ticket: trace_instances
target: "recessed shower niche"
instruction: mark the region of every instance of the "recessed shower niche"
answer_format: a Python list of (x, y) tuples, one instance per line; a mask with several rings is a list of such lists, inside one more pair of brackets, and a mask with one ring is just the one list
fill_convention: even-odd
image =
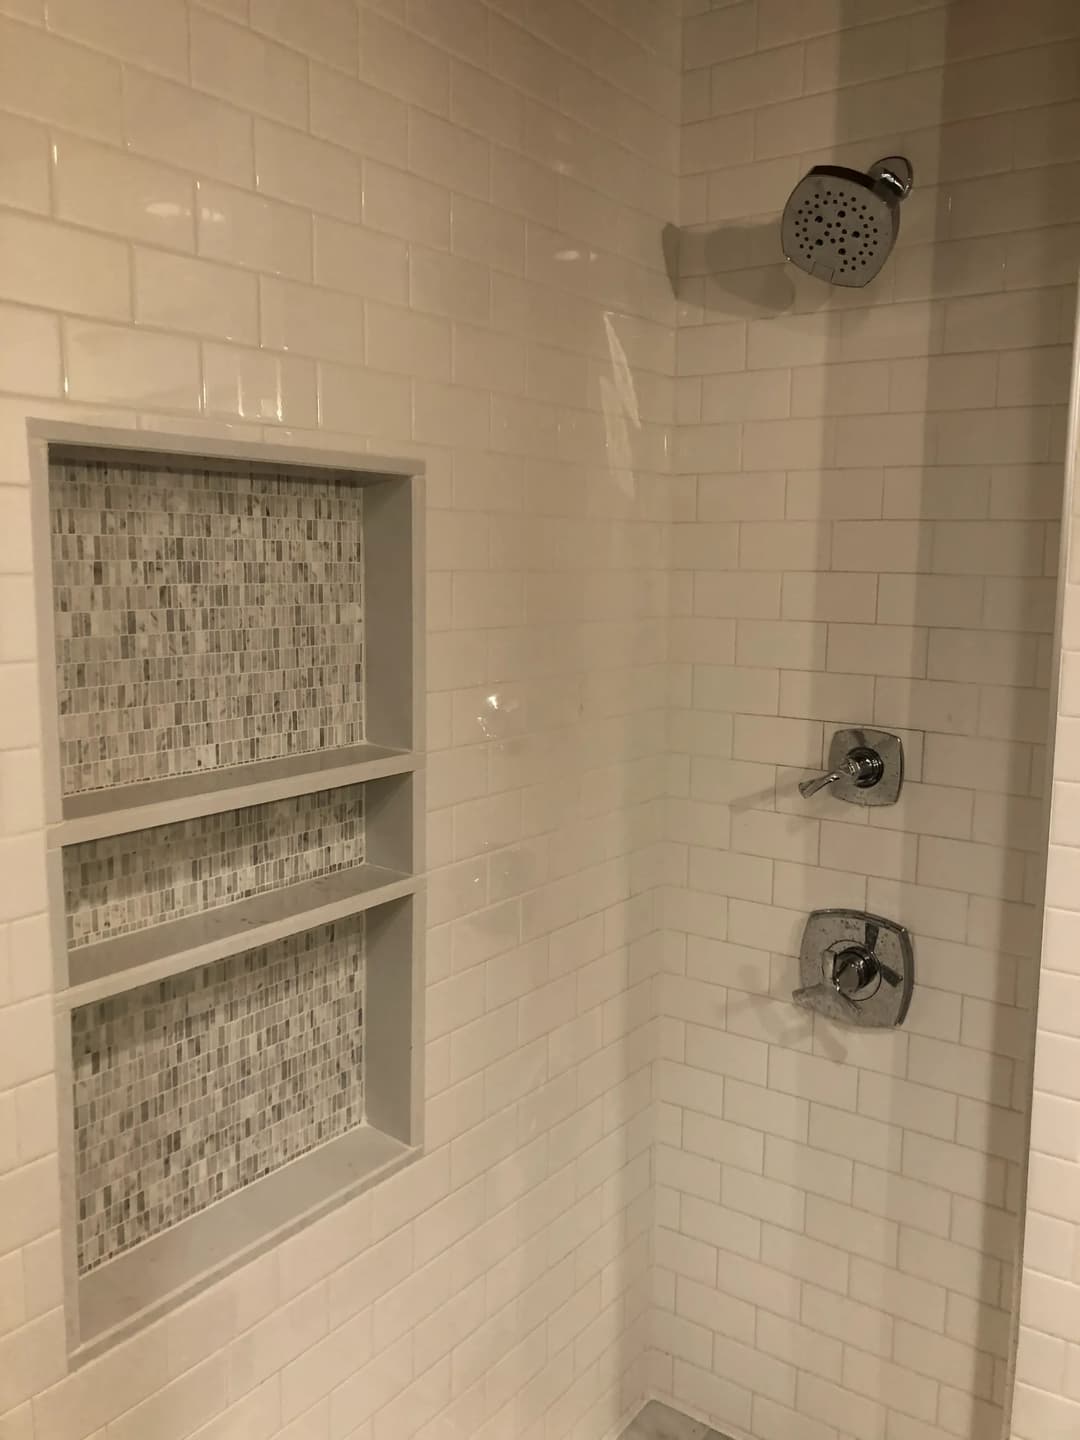
[(60, 1101), (64, 1252), (69, 1346), (76, 1360), (94, 1353), (420, 1154), (422, 1105), (421, 824), (422, 587), (420, 466), (375, 458), (36, 423), (30, 427)]

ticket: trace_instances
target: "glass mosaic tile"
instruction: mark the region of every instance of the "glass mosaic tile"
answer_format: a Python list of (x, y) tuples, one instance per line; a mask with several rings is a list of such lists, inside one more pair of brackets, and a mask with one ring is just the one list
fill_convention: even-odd
[(54, 463), (49, 470), (62, 794), (67, 795), (354, 745), (364, 740), (362, 487), (264, 472), (119, 465), (98, 461)]
[(66, 847), (62, 855), (68, 947), (73, 948), (162, 924), (309, 879), (320, 878), (363, 863), (365, 852), (363, 786), (358, 784)]
[(71, 1012), (78, 1267), (82, 1274), (363, 1122), (363, 916), (355, 916)]

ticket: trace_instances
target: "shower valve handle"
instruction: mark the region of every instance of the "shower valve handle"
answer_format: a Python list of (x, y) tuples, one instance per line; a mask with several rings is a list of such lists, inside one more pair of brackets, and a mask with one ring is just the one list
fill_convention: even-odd
[(835, 769), (822, 775), (800, 782), (799, 791), (802, 796), (809, 798), (844, 778), (850, 778), (857, 786), (864, 787), (876, 784), (883, 771), (883, 760), (874, 750), (857, 749), (849, 752)]
[(792, 999), (803, 1008), (814, 1010), (828, 997), (850, 1018), (855, 1019), (859, 1016), (859, 1006), (842, 990), (836, 984), (828, 985), (821, 983), (793, 990)]

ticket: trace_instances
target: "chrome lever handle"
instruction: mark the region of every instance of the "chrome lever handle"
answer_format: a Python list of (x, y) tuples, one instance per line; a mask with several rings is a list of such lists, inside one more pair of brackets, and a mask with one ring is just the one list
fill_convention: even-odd
[(816, 1000), (829, 997), (841, 1007), (852, 1019), (859, 1016), (859, 1006), (835, 985), (826, 986), (823, 982), (811, 986), (798, 988), (792, 992), (792, 998), (795, 1003), (806, 1009), (817, 1010)]
[(857, 779), (857, 770), (854, 762), (849, 756), (841, 765), (832, 771), (799, 783), (798, 788), (801, 795), (806, 798), (812, 797), (827, 787), (835, 783), (846, 776)]
[(879, 754), (871, 750), (856, 749), (849, 752), (833, 770), (822, 775), (800, 782), (798, 788), (801, 795), (805, 798), (811, 797), (827, 787), (844, 778), (850, 778), (857, 785), (865, 787), (876, 784), (883, 772), (883, 763)]

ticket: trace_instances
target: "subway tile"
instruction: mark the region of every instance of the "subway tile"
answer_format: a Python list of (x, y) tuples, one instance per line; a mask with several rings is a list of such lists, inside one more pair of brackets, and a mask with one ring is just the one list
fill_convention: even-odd
[[(904, 830), (921, 835), (937, 835), (966, 840), (978, 828), (976, 799), (970, 791), (955, 787), (924, 784), (910, 779), (905, 782), (901, 796), (896, 805), (876, 812), (871, 819), (871, 825)], [(875, 714), (875, 722), (886, 728), (896, 723), (889, 714)]]
[(894, 1320), (881, 1308), (875, 1308), (810, 1284), (803, 1287), (802, 1323), (814, 1330), (875, 1354), (891, 1354)]
[(848, 1111), (832, 1109), (812, 1103), (810, 1117), (810, 1144), (862, 1163), (893, 1171), (901, 1170), (901, 1152), (903, 1133), (898, 1125), (871, 1119), (865, 1116), (852, 1116)]
[(135, 321), (168, 330), (179, 330), (241, 343), (255, 344), (258, 339), (258, 299), (256, 277), (202, 260), (167, 254), (155, 250), (136, 248), (134, 255)]
[(934, 466), (891, 467), (885, 471), (884, 513), (887, 518), (904, 519), (981, 519), (988, 515), (991, 470), (985, 466)]
[(795, 670), (820, 670), (824, 668), (826, 640), (826, 628), (824, 624), (790, 621), (776, 621), (749, 619), (739, 619), (735, 654), (739, 664), (770, 666)]
[(831, 527), (804, 521), (744, 523), (741, 527), (739, 541), (739, 565), (744, 570), (781, 571), (815, 571), (828, 569), (831, 546)]
[(887, 361), (871, 363), (808, 366), (795, 369), (792, 373), (792, 415), (836, 415), (881, 414), (889, 410), (890, 367)]
[(48, 131), (42, 126), (11, 114), (5, 114), (0, 119), (0, 197), (4, 204), (15, 208), (47, 213), (50, 206), (49, 162), (50, 150)]
[(1050, 344), (1059, 338), (1061, 302), (1057, 291), (1044, 289), (1008, 293), (998, 296), (981, 296), (949, 301), (946, 307), (944, 345), (946, 353), (971, 352)]
[(711, 68), (709, 112), (716, 115), (748, 109), (761, 102), (778, 102), (801, 94), (803, 82), (803, 52), (797, 45), (733, 58), (723, 58)]
[(992, 406), (996, 403), (998, 383), (998, 357), (993, 354), (963, 356), (931, 356), (924, 359), (894, 360), (890, 367), (889, 408), (895, 411), (910, 412), (968, 410)]
[(392, 165), (406, 166), (408, 159), (408, 111), (404, 103), (385, 92), (332, 69), (313, 62), (310, 101), (312, 133), (346, 150)]
[(410, 292), (412, 305), (422, 311), (483, 325), (490, 317), (490, 282), (487, 268), (476, 263), (433, 251), (414, 249), (410, 257)]
[[(999, 1262), (994, 1258), (982, 1255), (979, 1250), (966, 1248), (953, 1242), (915, 1233), (902, 1226), (900, 1237), (900, 1280), (921, 1280), (930, 1284), (934, 1289), (941, 1285), (973, 1298), (992, 1302), (999, 1278)], [(920, 1323), (918, 1316), (908, 1313), (902, 1317)]]
[(745, 163), (753, 158), (754, 144), (754, 119), (750, 113), (731, 113), (718, 118), (709, 118), (683, 125), (681, 133), (681, 168), (684, 175), (712, 171), (722, 167)]
[(104, 0), (91, 14), (75, 0), (61, 0), (49, 8), (48, 28), (104, 53), (187, 80), (186, 52), (188, 41), (188, 17), (180, 0), (166, 0), (151, 18), (137, 0)]
[(327, 362), (320, 364), (318, 386), (320, 414), (325, 425), (341, 432), (364, 434), (374, 438), (397, 442), (408, 432), (411, 421), (411, 392), (409, 384), (404, 377), (379, 373), (375, 370)]
[(357, 66), (357, 20), (353, 7), (344, 0), (316, 0), (299, 11), (284, 0), (251, 0), (251, 23), (253, 28), (273, 37), (285, 46), (342, 69), (355, 73)]
[(299, 128), (306, 128), (308, 116), (308, 68), (303, 58), (294, 51), (266, 41), (251, 31), (195, 9), (190, 13), (190, 60), (193, 85), (243, 108)]
[(408, 294), (408, 254), (405, 242), (326, 217), (316, 216), (314, 220), (314, 276), (316, 283), (329, 288), (377, 298), (390, 304), (406, 304)]
[(721, 617), (727, 619), (778, 619), (780, 614), (780, 576), (771, 574), (753, 574), (742, 572), (699, 572), (694, 575), (693, 604), (695, 615)]
[[(498, 72), (487, 74), (476, 66), (484, 63), (482, 58), (477, 65), (451, 61), (451, 83), (450, 116), (453, 122), (490, 139), (519, 148), (524, 145), (527, 103), (520, 91), (498, 78)], [(473, 15), (486, 21), (486, 14), (478, 5)], [(434, 16), (440, 13), (430, 6), (429, 14)]]
[(740, 852), (773, 858), (814, 863), (818, 857), (820, 825), (818, 821), (766, 811), (739, 810), (732, 818), (732, 847)]
[(1034, 637), (1005, 631), (983, 631), (952, 629), (933, 629), (930, 633), (927, 673), (931, 680), (1023, 686), (1032, 684), (1035, 678), (1036, 644)]
[(945, 624), (951, 627), (980, 628), (985, 622), (985, 583), (981, 576), (943, 576), (920, 574), (884, 574), (879, 577), (877, 619), (882, 624), (933, 626)]
[(392, 167), (369, 160), (364, 163), (363, 184), (363, 220), (377, 229), (444, 250), (450, 247), (450, 195), (447, 189)]
[(742, 457), (745, 468), (752, 471), (803, 468), (810, 464), (830, 464), (835, 448), (835, 432), (831, 423), (814, 418), (794, 418), (748, 421), (744, 424)]
[(875, 683), (874, 719), (879, 723), (969, 736), (976, 732), (979, 700), (977, 686), (941, 680), (908, 679), (879, 676)]
[(699, 475), (697, 482), (697, 519), (705, 521), (761, 520), (780, 520), (783, 516), (783, 493), (786, 484), (783, 474), (761, 475), (731, 475)]
[[(7, 110), (87, 136), (117, 143), (123, 132), (121, 100), (121, 66), (116, 59), (31, 26), (0, 18), (0, 82)], [(106, 8), (92, 16), (69, 0), (62, 7), (74, 24), (107, 20)], [(145, 35), (153, 35), (153, 27), (137, 23), (135, 29)]]
[[(1041, 466), (995, 466), (991, 473), (990, 514), (993, 518), (1029, 520), (1036, 519), (1056, 520), (1060, 518), (1062, 507), (1062, 477), (1058, 465)], [(1023, 356), (1031, 352), (1018, 352)]]
[(839, 521), (835, 524), (832, 565), (835, 569), (856, 572), (922, 572), (930, 569), (931, 535), (928, 527), (912, 520), (882, 520), (878, 521)]
[(853, 1203), (861, 1210), (943, 1237), (948, 1236), (952, 1203), (951, 1193), (941, 1187), (937, 1180), (929, 1184), (869, 1166), (855, 1165), (853, 1185)]
[(853, 1162), (770, 1133), (766, 1138), (764, 1174), (805, 1191), (810, 1195), (820, 1195), (846, 1203), (852, 1198)]
[(0, 296), (25, 304), (111, 319), (125, 319), (131, 314), (128, 249), (119, 241), (90, 235), (76, 228), (10, 212), (0, 217)]
[(779, 672), (775, 670), (758, 670), (737, 665), (695, 665), (693, 682), (694, 706), (697, 710), (737, 710), (741, 714), (779, 714)]
[(973, 844), (963, 841), (923, 836), (919, 845), (919, 878), (924, 883), (934, 883), (949, 888), (1010, 899), (1021, 899), (1023, 884), (1023, 867), (1021, 853), (983, 844)]
[[(525, 265), (525, 225), (521, 219), (497, 207), (467, 196), (455, 195), (452, 199), (451, 229), (453, 253), (468, 259), (516, 274), (523, 274)], [(565, 366), (568, 357), (563, 353), (559, 358)]]
[[(57, 317), (40, 311), (5, 304), (0, 306), (0, 328), (5, 338), (5, 347), (0, 353), (0, 390), (43, 396), (59, 395), (61, 391), (62, 371), (60, 352), (60, 329)], [(11, 656), (7, 658), (30, 658)]]
[[(913, 417), (900, 415), (878, 416), (855, 415), (836, 418), (834, 425), (834, 463), (841, 467), (870, 466), (881, 457), (883, 447), (896, 464), (913, 465), (921, 463), (931, 449), (941, 427), (931, 417), (923, 415)], [(940, 451), (941, 443), (939, 438), (937, 442)]]
[(285, 350), (330, 361), (361, 363), (363, 359), (364, 329), (363, 303), (359, 297), (280, 279), (264, 279), (261, 286), (261, 332), (263, 345), (271, 349)]
[(63, 325), (67, 394), (74, 399), (140, 406), (149, 409), (194, 411), (198, 410), (200, 385), (198, 346), (196, 340), (71, 319)]
[(916, 874), (916, 836), (894, 832), (875, 832), (864, 827), (826, 823), (822, 827), (821, 863), (825, 867), (859, 874), (879, 875), (900, 880), (913, 880)]
[(966, 941), (967, 897), (961, 894), (934, 888), (874, 878), (870, 882), (868, 892), (868, 906), (877, 913), (885, 914), (898, 921), (914, 933), (952, 941)]
[(932, 1076), (938, 1087), (956, 1094), (996, 1104), (1006, 1104), (1012, 1070), (1011, 1061), (1005, 1056), (913, 1035), (911, 1043), (909, 1075), (920, 1079)]
[(829, 624), (827, 669), (848, 674), (870, 673), (879, 675), (921, 677), (927, 673), (927, 651), (928, 635), (925, 629), (901, 626)]
[(778, 861), (775, 866), (773, 893), (773, 904), (804, 912), (814, 908), (823, 892), (828, 892), (835, 904), (862, 910), (866, 905), (866, 879), (859, 874)]
[(297, 279), (310, 279), (312, 274), (312, 220), (304, 211), (252, 193), (201, 179), (197, 184), (198, 253), (209, 258), (248, 268)]
[[(359, 15), (360, 77), (371, 84), (380, 86), (405, 100), (445, 115), (449, 107), (449, 58), (443, 50), (431, 45), (410, 31), (366, 7)], [(275, 0), (285, 11), (290, 8), (281, 0)]]
[(193, 181), (179, 173), (131, 155), (70, 136), (62, 136), (53, 145), (53, 160), (57, 218), (96, 229), (125, 235), (173, 249), (192, 251), (194, 243)]
[(340, 148), (268, 120), (256, 119), (254, 127), (255, 177), (258, 191), (278, 199), (355, 223), (360, 217), (361, 195), (359, 162), (352, 154)]
[(246, 188), (255, 181), (255, 160), (251, 117), (223, 102), (183, 86), (131, 68), (124, 75), (124, 138), (129, 149), (191, 171)]
[(711, 65), (755, 50), (756, 9), (752, 4), (738, 3), (722, 10), (691, 16), (685, 26), (684, 41), (688, 68)]
[(769, 1086), (791, 1094), (798, 1095), (833, 1108), (840, 1107), (846, 1110), (854, 1110), (856, 1103), (857, 1075), (850, 1067), (824, 1058), (773, 1048), (769, 1056)]
[[(940, 299), (960, 295), (982, 295), (1003, 289), (1006, 260), (1006, 241), (1001, 235), (976, 235), (972, 237), (904, 248), (896, 257), (895, 292), (896, 300)], [(975, 365), (969, 381), (964, 381), (953, 367), (942, 367), (937, 378), (944, 380), (947, 394), (958, 385), (966, 390), (969, 386), (980, 397), (974, 403), (993, 403), (983, 399), (978, 377), (980, 367)], [(936, 399), (930, 401), (930, 408), (938, 408)], [(993, 369), (992, 357), (987, 357), (991, 373)]]
[(312, 428), (317, 416), (315, 366), (313, 362), (287, 355), (276, 355), (225, 345), (208, 343), (203, 346), (203, 387), (205, 408), (208, 414)]
[(484, 392), (458, 385), (445, 386), (436, 382), (416, 381), (414, 385), (413, 432), (415, 438), (425, 443), (448, 444), (480, 449), (487, 445), (490, 434), (490, 415), (488, 395)]
[(807, 572), (789, 571), (782, 576), (781, 614), (785, 620), (817, 621), (872, 622), (876, 617), (879, 578), (865, 573), (851, 574), (836, 572)]
[(451, 376), (451, 326), (447, 320), (369, 301), (365, 308), (366, 332), (366, 358), (369, 365), (379, 369), (430, 380), (449, 380)]
[(409, 167), (415, 174), (461, 193), (482, 200), (488, 199), (490, 194), (490, 167), (488, 142), (461, 127), (415, 108), (410, 115), (409, 140)]
[(705, 377), (702, 386), (701, 419), (706, 422), (723, 422), (747, 419), (780, 418), (788, 416), (790, 403), (789, 396), (790, 385), (787, 371), (746, 372)]
[[(941, 1281), (924, 1277), (923, 1272), (906, 1273), (903, 1248), (901, 1254), (901, 1268), (885, 1267), (869, 1259), (858, 1257), (852, 1260), (849, 1295), (853, 1300), (885, 1312), (897, 1319), (907, 1319), (939, 1332), (944, 1332), (946, 1303), (946, 1291)], [(918, 1244), (932, 1238), (914, 1231), (901, 1229), (900, 1240), (902, 1248), (908, 1235), (911, 1249), (916, 1252)]]

